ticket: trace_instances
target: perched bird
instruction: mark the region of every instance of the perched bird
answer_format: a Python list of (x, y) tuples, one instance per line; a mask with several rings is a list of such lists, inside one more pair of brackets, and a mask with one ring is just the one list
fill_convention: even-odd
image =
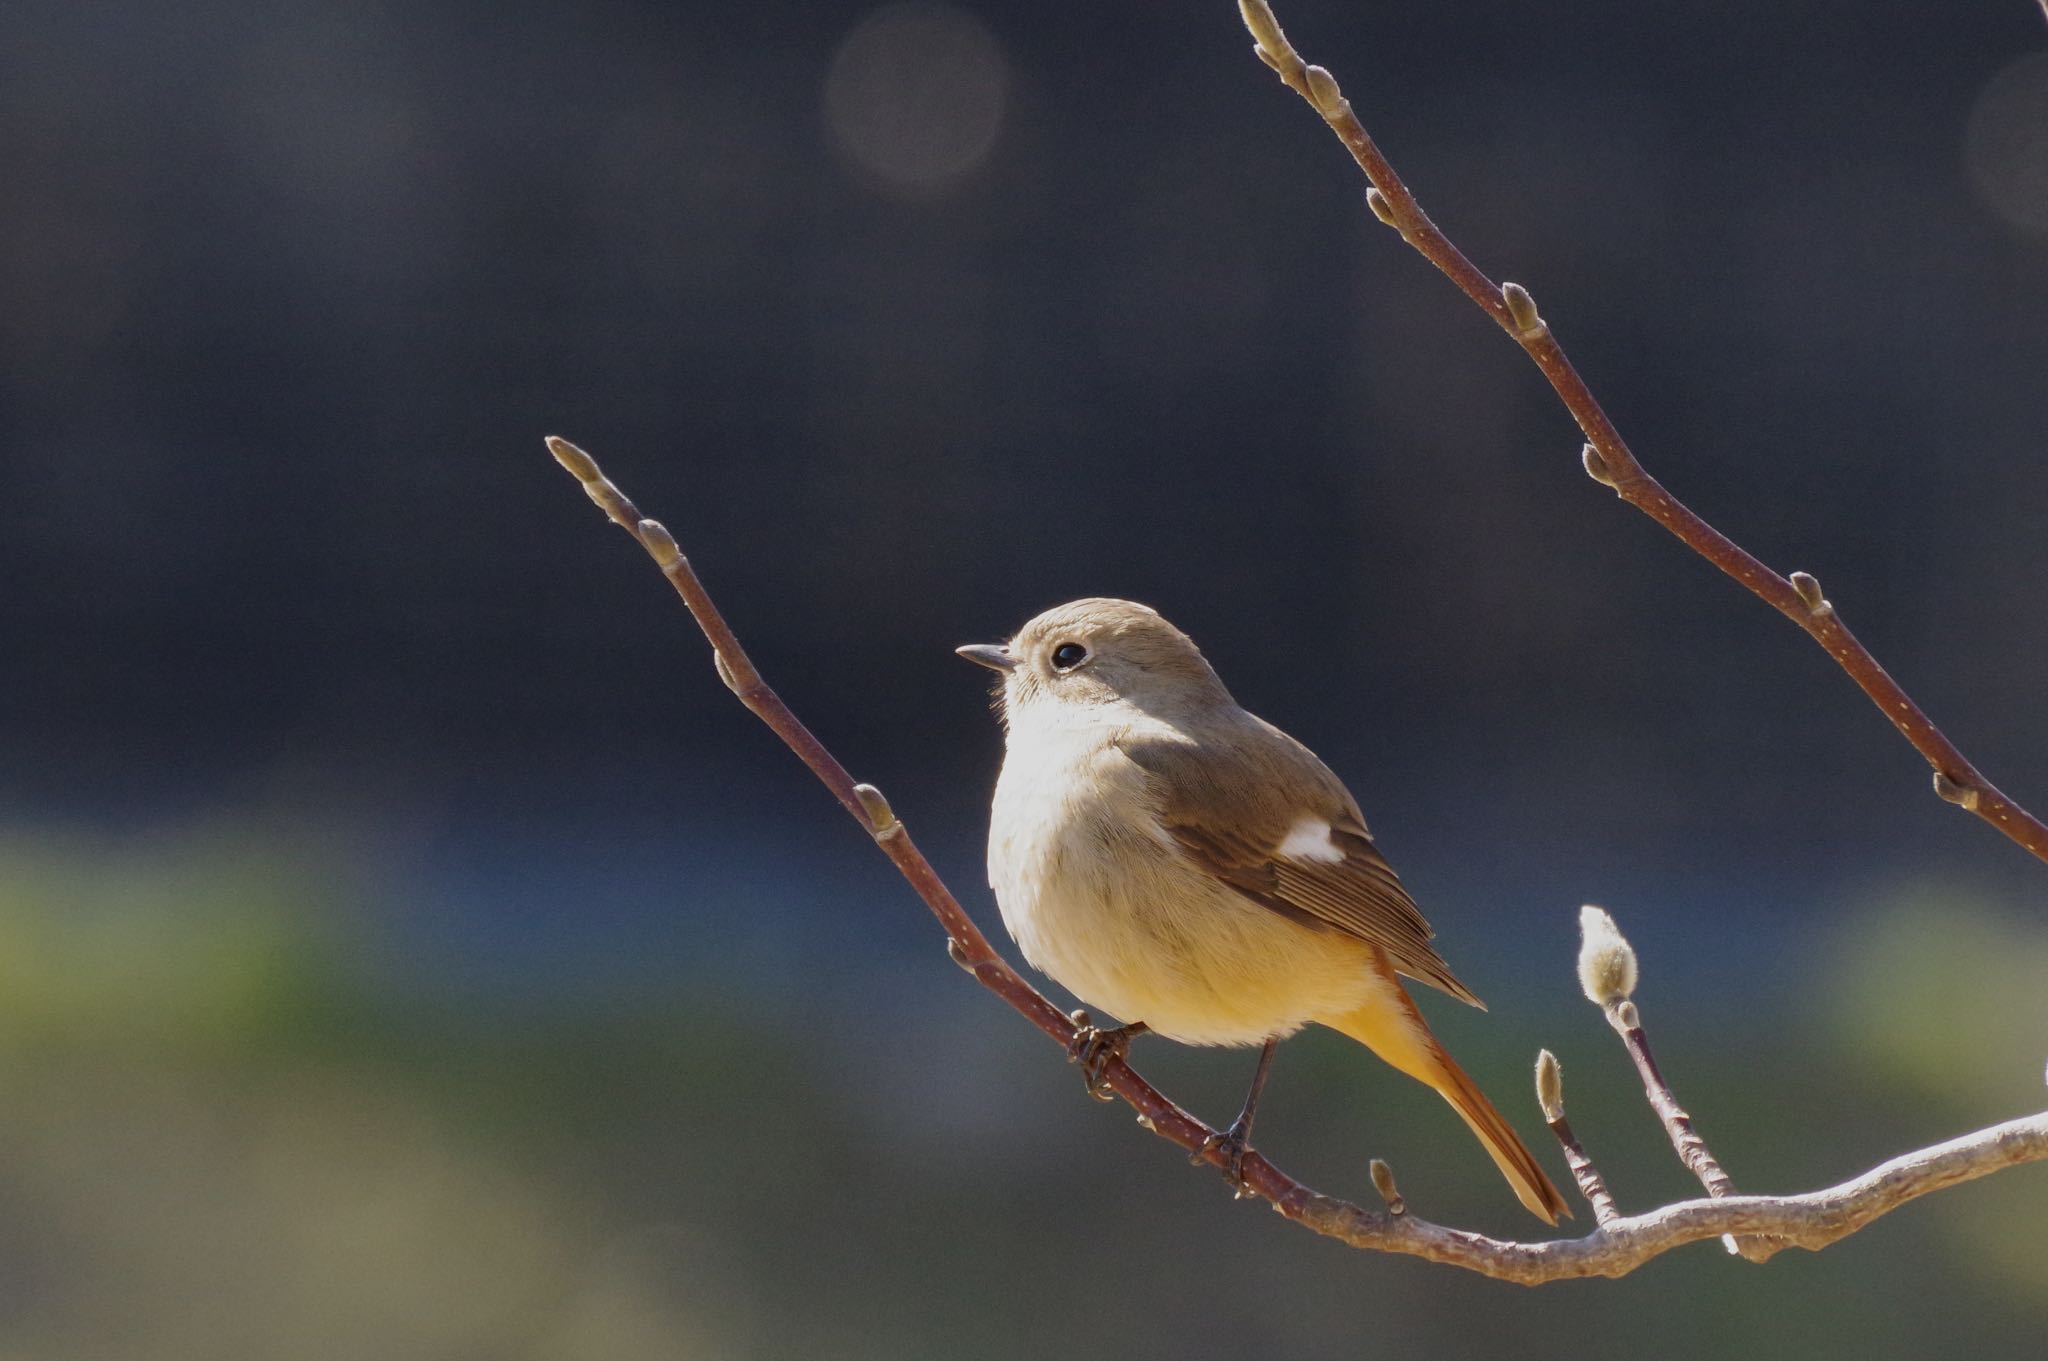
[(1470, 1126), (1526, 1207), (1548, 1223), (1570, 1213), (1561, 1195), (1508, 1123), (1439, 1044), (1396, 975), (1404, 975), (1480, 1006), (1431, 945), (1432, 931), (1372, 840), (1358, 806), (1338, 779), (1307, 747), (1240, 707), (1190, 639), (1148, 606), (1096, 597), (1063, 604), (1032, 619), (1006, 644), (961, 646), (959, 655), (1000, 673), (1006, 755), (994, 797), (987, 870), (1006, 926), (1030, 962), (1087, 1003), (1127, 1022), (1113, 1031), (1085, 1027), (1075, 1049), (1098, 1090), (1102, 1064), (1145, 1030), (1191, 1045), (1263, 1045), (1244, 1109), (1222, 1139), (1232, 1180), (1239, 1183), (1255, 1110), (1278, 1042), (1313, 1021), (1343, 1033), (1441, 1094)]

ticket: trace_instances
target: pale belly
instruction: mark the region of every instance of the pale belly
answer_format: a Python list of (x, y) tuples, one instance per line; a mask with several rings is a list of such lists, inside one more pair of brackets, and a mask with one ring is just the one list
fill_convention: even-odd
[(1087, 1004), (1124, 1022), (1142, 1021), (1159, 1034), (1190, 1044), (1249, 1045), (1292, 1033), (1311, 1020), (1344, 1015), (1376, 997), (1368, 945), (1342, 933), (1308, 928), (1238, 894), (1187, 861), (1147, 816), (1119, 816), (1110, 810), (1143, 810), (1141, 774), (1113, 749), (1093, 765), (1090, 779), (1075, 779), (1072, 766), (1007, 760), (998, 788), (989, 855), (990, 877), (1006, 926), (1028, 960)]

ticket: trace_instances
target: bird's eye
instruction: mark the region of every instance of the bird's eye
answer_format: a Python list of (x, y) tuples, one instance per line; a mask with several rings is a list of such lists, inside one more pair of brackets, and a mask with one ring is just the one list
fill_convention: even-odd
[(1070, 671), (1088, 659), (1089, 653), (1085, 646), (1077, 643), (1069, 642), (1057, 647), (1050, 656), (1055, 671), (1064, 672)]

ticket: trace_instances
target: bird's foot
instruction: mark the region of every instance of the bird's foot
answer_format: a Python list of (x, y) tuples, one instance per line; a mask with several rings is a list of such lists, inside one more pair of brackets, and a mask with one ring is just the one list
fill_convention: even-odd
[(1146, 1030), (1146, 1023), (1140, 1022), (1106, 1030), (1095, 1026), (1088, 1012), (1076, 1009), (1069, 1018), (1078, 1028), (1067, 1047), (1068, 1062), (1081, 1065), (1087, 1092), (1097, 1100), (1108, 1101), (1114, 1098), (1105, 1074), (1106, 1067), (1112, 1060), (1125, 1058), (1132, 1038)]
[(1252, 1151), (1248, 1142), (1249, 1122), (1241, 1118), (1224, 1131), (1210, 1134), (1191, 1156), (1190, 1164), (1199, 1165), (1206, 1161), (1212, 1152), (1221, 1152), (1225, 1159), (1223, 1174), (1238, 1200), (1251, 1197), (1256, 1194), (1244, 1175), (1243, 1165), (1246, 1155)]

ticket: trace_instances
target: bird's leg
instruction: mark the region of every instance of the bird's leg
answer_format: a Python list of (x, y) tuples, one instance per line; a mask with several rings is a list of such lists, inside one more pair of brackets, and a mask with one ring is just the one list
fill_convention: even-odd
[(1095, 1026), (1088, 1012), (1076, 1009), (1069, 1018), (1078, 1029), (1067, 1046), (1068, 1062), (1081, 1064), (1088, 1093), (1098, 1100), (1107, 1101), (1114, 1099), (1103, 1071), (1109, 1062), (1126, 1056), (1131, 1039), (1149, 1029), (1143, 1021), (1105, 1030)]
[(1263, 1046), (1248, 1094), (1239, 1114), (1226, 1131), (1209, 1136), (1191, 1158), (1194, 1163), (1203, 1162), (1212, 1150), (1222, 1150), (1226, 1156), (1225, 1177), (1240, 1199), (1252, 1194), (1243, 1176), (1243, 1159), (1250, 1150), (1249, 1137), (1258, 1104), (1269, 1074), (1279, 1041), (1279, 1037), (1271, 1037)]

